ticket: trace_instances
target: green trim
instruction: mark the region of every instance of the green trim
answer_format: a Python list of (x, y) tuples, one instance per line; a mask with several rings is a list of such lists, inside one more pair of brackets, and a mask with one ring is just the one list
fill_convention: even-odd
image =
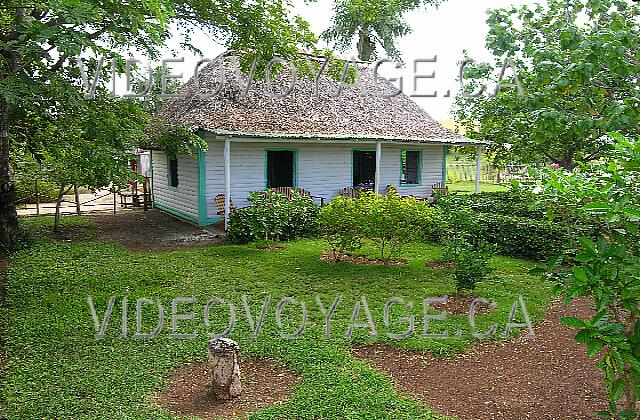
[(154, 208), (155, 199), (154, 198), (154, 188), (153, 167), (153, 150), (150, 150), (150, 174), (151, 182), (150, 180), (151, 196), (151, 207)]
[(177, 217), (188, 221), (196, 224), (200, 226), (207, 226), (224, 220), (220, 217), (210, 218), (206, 218), (203, 225), (199, 217), (165, 205), (159, 204), (155, 204), (154, 207), (160, 210), (173, 215)]
[[(398, 187), (402, 188), (409, 187), (417, 187), (422, 186), (422, 177), (423, 155), (423, 150), (419, 149), (400, 149), (400, 176), (398, 184)], [(417, 175), (418, 183), (412, 184), (402, 184), (403, 161), (402, 156), (403, 152), (418, 152), (418, 162)]]
[(446, 186), (447, 180), (447, 164), (448, 146), (444, 145), (443, 148), (442, 170), (442, 184)]
[(264, 181), (265, 191), (268, 187), (268, 151), (289, 151), (293, 152), (293, 187), (298, 187), (298, 148), (265, 148), (264, 157)]
[(350, 186), (354, 188), (354, 176), (353, 178), (354, 172), (354, 152), (357, 151), (370, 151), (377, 152), (376, 148), (352, 148), (351, 151), (351, 169), (350, 173), (351, 177)]
[[(206, 154), (200, 147), (197, 151), (198, 180), (198, 217), (200, 226), (205, 226), (208, 224), (207, 215), (207, 203), (206, 170)], [(199, 129), (198, 134), (203, 140), (205, 140), (203, 131)]]
[(154, 207), (171, 214), (175, 216), (197, 224), (199, 224), (199, 220), (197, 216), (187, 213), (177, 209), (172, 208), (172, 207), (161, 204), (156, 203)]

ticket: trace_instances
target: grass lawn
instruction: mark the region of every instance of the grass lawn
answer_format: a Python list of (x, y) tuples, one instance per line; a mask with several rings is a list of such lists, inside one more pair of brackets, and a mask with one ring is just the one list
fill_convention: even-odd
[[(468, 193), (475, 193), (475, 182), (471, 181), (466, 182), (448, 183), (449, 191), (453, 192)], [(490, 183), (481, 182), (480, 187), (480, 192), (509, 191), (509, 187), (505, 185)]]
[[(270, 419), (293, 418), (437, 418), (428, 405), (398, 394), (387, 376), (351, 356), (349, 346), (374, 340), (366, 328), (359, 328), (351, 341), (343, 339), (355, 305), (361, 296), (366, 296), (380, 340), (408, 349), (418, 349), (444, 356), (469, 350), (473, 342), (467, 316), (430, 321), (429, 332), (461, 332), (461, 338), (422, 339), (422, 299), (453, 293), (453, 282), (449, 273), (425, 267), (425, 262), (440, 257), (439, 247), (415, 243), (401, 255), (410, 262), (405, 266), (358, 266), (345, 263), (333, 264), (319, 260), (326, 244), (320, 240), (304, 240), (286, 244), (286, 250), (266, 252), (251, 246), (224, 245), (161, 253), (131, 253), (118, 244), (99, 242), (53, 242), (44, 240), (14, 257), (6, 273), (7, 307), (0, 314), (6, 321), (9, 362), (5, 377), (0, 379), (0, 392), (6, 404), (0, 407), (0, 418), (72, 417), (113, 418), (173, 418), (153, 404), (151, 395), (163, 386), (163, 378), (175, 367), (206, 358), (207, 331), (221, 332), (228, 324), (229, 310), (221, 306), (213, 307), (209, 329), (203, 323), (204, 304), (215, 295), (235, 304), (238, 319), (231, 337), (239, 342), (243, 357), (256, 356), (278, 359), (303, 376), (290, 400), (255, 413), (251, 418)], [(533, 263), (496, 256), (497, 278), (480, 283), (475, 293), (499, 304), (493, 313), (476, 317), (476, 329), (486, 332), (493, 323), (503, 332), (513, 302), (522, 294), (533, 322), (541, 320), (550, 294), (544, 280), (527, 274)], [(279, 337), (275, 313), (278, 300), (290, 296), (306, 302), (310, 324), (299, 339), (287, 340)], [(165, 327), (156, 338), (145, 340), (131, 337), (136, 330), (135, 303), (138, 298), (160, 299), (165, 309)], [(179, 333), (197, 332), (196, 339), (170, 339), (172, 298), (194, 296), (197, 304), (179, 304), (180, 313), (195, 313), (194, 321), (180, 320)], [(92, 295), (100, 320), (112, 295), (117, 300), (104, 338), (98, 341), (87, 298)], [(246, 294), (253, 317), (257, 319), (265, 295), (272, 296), (260, 335), (252, 339), (241, 297)], [(324, 318), (315, 301), (317, 295), (327, 308), (339, 294), (343, 298), (330, 322), (332, 339), (324, 339)], [(398, 296), (415, 303), (412, 311), (395, 306), (391, 312), (391, 326), (386, 329), (382, 315), (385, 301)], [(401, 332), (407, 328), (397, 320), (410, 313), (415, 315), (415, 335), (399, 342), (385, 336), (388, 331)], [(289, 333), (297, 329), (301, 319), (300, 306), (288, 304), (283, 311), (283, 329)], [(157, 309), (152, 305), (144, 305), (142, 332), (152, 331), (157, 322)], [(122, 297), (128, 296), (128, 338), (120, 338)], [(357, 322), (367, 322), (362, 310)]]

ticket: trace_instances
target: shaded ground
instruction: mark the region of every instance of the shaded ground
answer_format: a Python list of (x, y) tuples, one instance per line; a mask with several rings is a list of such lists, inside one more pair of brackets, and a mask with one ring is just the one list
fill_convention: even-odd
[(206, 363), (198, 363), (179, 368), (168, 377), (165, 390), (158, 394), (156, 398), (158, 405), (174, 414), (185, 416), (196, 416), (203, 419), (213, 419), (222, 418), (226, 419), (245, 418), (252, 412), (284, 400), (292, 394), (292, 386), (299, 381), (299, 377), (284, 367), (266, 359), (241, 360), (240, 365), (242, 388), (242, 395), (236, 399), (224, 401), (215, 399), (209, 395), (209, 376)]
[(98, 239), (120, 243), (130, 250), (137, 251), (167, 251), (224, 242), (223, 232), (215, 228), (206, 230), (187, 222), (169, 215), (158, 210), (152, 210), (145, 212), (139, 210), (133, 211), (129, 210), (115, 214), (96, 214), (85, 216), (92, 224), (91, 230), (96, 231)]
[(558, 320), (563, 316), (587, 317), (591, 311), (588, 301), (582, 300), (567, 308), (558, 303), (553, 303), (544, 321), (534, 328), (536, 339), (529, 339), (524, 335), (510, 342), (497, 342), (478, 346), (472, 353), (448, 359), (438, 359), (422, 353), (402, 351), (396, 348), (381, 344), (354, 349), (354, 355), (370, 362), (376, 367), (390, 374), (399, 389), (427, 403), (443, 414), (463, 419), (588, 419), (595, 418), (598, 411), (607, 409), (607, 395), (603, 389), (601, 372), (594, 366), (594, 361), (586, 356), (585, 346), (574, 341), (575, 330), (571, 330)]

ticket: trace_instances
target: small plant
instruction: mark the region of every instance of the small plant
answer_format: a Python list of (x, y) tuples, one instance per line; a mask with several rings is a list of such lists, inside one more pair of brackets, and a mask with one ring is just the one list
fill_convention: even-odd
[(381, 259), (388, 262), (406, 245), (413, 240), (434, 238), (440, 235), (436, 214), (437, 212), (425, 202), (408, 197), (401, 197), (394, 189), (390, 189), (385, 196), (366, 191), (361, 192), (358, 199), (349, 199), (341, 197), (337, 197), (327, 206), (322, 209), (320, 215), (321, 230), (328, 241), (336, 259), (343, 253), (356, 251), (362, 247), (364, 239), (370, 241), (379, 249)]
[(372, 192), (362, 192), (357, 202), (357, 212), (361, 221), (360, 226), (364, 237), (372, 241), (380, 251), (381, 260), (389, 261), (405, 246), (414, 239), (418, 239), (421, 233), (419, 228), (434, 212), (425, 201), (418, 201), (414, 198), (400, 196), (395, 189), (389, 189), (385, 195), (377, 195)]
[(362, 232), (359, 228), (359, 219), (356, 206), (356, 200), (339, 196), (333, 199), (329, 204), (321, 209), (319, 219), (320, 230), (322, 234), (328, 242), (332, 251), (334, 260), (338, 261), (343, 253), (356, 251), (362, 247)]
[(286, 196), (271, 190), (266, 191), (251, 193), (248, 199), (251, 205), (231, 214), (227, 236), (230, 241), (238, 243), (243, 243), (255, 240), (274, 241), (278, 242), (316, 235), (318, 230), (318, 214), (319, 208), (310, 197), (305, 197), (294, 191), (290, 201)]
[(476, 283), (488, 278), (494, 270), (490, 263), (491, 259), (496, 251), (496, 246), (481, 240), (474, 243), (464, 238), (460, 237), (458, 238), (445, 241), (444, 246), (444, 254), (447, 261), (453, 262), (455, 267), (453, 274), (456, 285), (456, 292), (459, 294), (464, 291), (475, 290)]

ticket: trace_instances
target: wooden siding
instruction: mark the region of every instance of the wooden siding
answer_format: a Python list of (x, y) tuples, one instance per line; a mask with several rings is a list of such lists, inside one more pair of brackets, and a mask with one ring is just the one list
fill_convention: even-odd
[(189, 156), (183, 156), (178, 159), (178, 187), (174, 188), (169, 186), (168, 179), (168, 161), (166, 153), (159, 151), (154, 151), (152, 163), (153, 165), (153, 185), (154, 203), (163, 206), (169, 207), (196, 218), (198, 217), (198, 171), (197, 160)]
[[(344, 187), (352, 185), (352, 152), (354, 148), (375, 149), (375, 144), (345, 144), (289, 142), (277, 142), (273, 140), (261, 141), (255, 138), (256, 142), (231, 141), (231, 196), (235, 206), (240, 207), (248, 205), (247, 198), (250, 192), (265, 190), (265, 149), (289, 149), (297, 151), (297, 186), (311, 191), (312, 195), (321, 196), (331, 199)], [(386, 185), (391, 184), (398, 186), (400, 179), (400, 154), (402, 150), (420, 150), (422, 158), (420, 175), (421, 183), (417, 186), (398, 187), (401, 195), (430, 195), (432, 185), (441, 181), (443, 146), (435, 144), (417, 145), (383, 144), (382, 148), (380, 192), (384, 192)], [(213, 198), (218, 194), (224, 193), (224, 163), (223, 150), (224, 140), (207, 133), (208, 150), (205, 155), (208, 218), (217, 217), (217, 209)], [(155, 173), (155, 152), (154, 154), (154, 177)]]

